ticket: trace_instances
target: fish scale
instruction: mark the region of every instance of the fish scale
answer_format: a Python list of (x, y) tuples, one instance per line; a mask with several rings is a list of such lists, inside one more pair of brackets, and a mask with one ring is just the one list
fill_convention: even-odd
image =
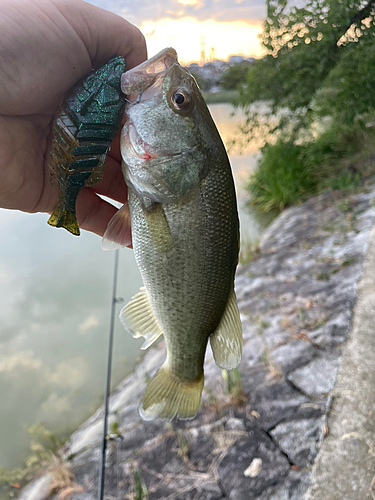
[[(125, 111), (127, 119), (121, 137), (124, 176), (129, 189), (128, 209), (130, 210), (134, 253), (145, 287), (123, 309), (119, 318), (134, 337), (144, 336), (146, 348), (163, 333), (168, 357), (148, 385), (140, 407), (140, 414), (147, 420), (158, 418), (192, 418), (198, 410), (204, 381), (203, 368), (207, 344), (210, 340), (216, 363), (222, 368), (234, 368), (239, 364), (242, 350), (241, 324), (234, 294), (234, 276), (238, 260), (239, 240), (239, 228), (234, 183), (228, 158), (223, 144), (194, 78), (178, 64), (175, 50), (168, 49), (122, 76), (122, 91), (131, 95)], [(121, 225), (114, 222), (109, 225), (105, 238), (121, 241), (121, 234), (115, 233)], [(128, 212), (126, 206), (114, 216), (119, 220)]]

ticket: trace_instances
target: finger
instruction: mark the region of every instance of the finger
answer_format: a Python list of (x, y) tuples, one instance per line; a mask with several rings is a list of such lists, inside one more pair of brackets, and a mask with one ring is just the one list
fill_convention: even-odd
[[(88, 50), (94, 67), (99, 67), (106, 63), (109, 59), (115, 55), (122, 55), (126, 60), (129, 69), (146, 60), (147, 56), (147, 51), (144, 37), (140, 30), (120, 16), (85, 2), (81, 2), (82, 12), (82, 17), (76, 16), (76, 9), (71, 11), (76, 17), (69, 20), (80, 35)], [(75, 6), (77, 6), (76, 0), (74, 0)]]
[(98, 183), (89, 188), (95, 192), (115, 200), (124, 204), (127, 200), (127, 188), (119, 162), (108, 156), (106, 163), (102, 179)]
[(119, 130), (114, 139), (112, 142), (111, 147), (108, 153), (108, 157), (110, 157), (117, 161), (120, 165), (121, 163), (121, 155), (120, 144), (121, 130)]
[(101, 236), (103, 236), (109, 222), (118, 210), (115, 207), (95, 194), (90, 188), (83, 188), (78, 196), (76, 204), (76, 212), (77, 218), (80, 228), (87, 230)]

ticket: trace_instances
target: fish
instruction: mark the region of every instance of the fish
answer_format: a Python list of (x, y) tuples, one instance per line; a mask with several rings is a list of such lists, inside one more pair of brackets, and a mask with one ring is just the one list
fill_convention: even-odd
[(126, 228), (130, 213), (132, 238), (135, 258), (145, 285), (120, 312), (120, 319), (125, 328), (135, 337), (144, 337), (144, 350), (163, 335), (166, 343), (167, 358), (147, 386), (139, 408), (142, 419), (189, 419), (194, 417), (199, 409), (204, 381), (204, 360), (208, 342), (211, 346), (216, 364), (223, 369), (234, 369), (240, 362), (242, 351), (242, 329), (234, 288), (234, 281), (239, 249), (239, 225), (234, 182), (226, 150), (195, 80), (188, 70), (179, 64), (175, 49), (167, 48), (152, 58), (122, 75), (121, 88), (129, 100), (125, 108), (125, 123), (121, 133), (121, 149), (124, 176), (128, 187), (128, 203), (119, 210), (109, 225), (104, 236), (103, 246), (126, 239), (121, 234)]
[(64, 228), (74, 235), (80, 235), (80, 231), (76, 216), (75, 208), (77, 196), (83, 186), (92, 186), (102, 178), (106, 157), (116, 133), (120, 130), (126, 101), (126, 97), (121, 90), (121, 75), (127, 70), (125, 59), (120, 56), (115, 56), (99, 69), (93, 71), (75, 86), (68, 94), (59, 108), (53, 121), (52, 132), (51, 159), (49, 165), (51, 172), (51, 183), (59, 187), (59, 198), (55, 209), (47, 222), (52, 226)]

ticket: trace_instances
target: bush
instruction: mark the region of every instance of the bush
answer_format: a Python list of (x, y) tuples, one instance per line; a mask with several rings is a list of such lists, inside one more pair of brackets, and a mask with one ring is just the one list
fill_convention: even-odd
[(303, 163), (302, 158), (306, 147), (288, 142), (279, 139), (274, 145), (268, 144), (262, 148), (262, 156), (258, 164), (258, 168), (250, 178), (247, 188), (251, 196), (250, 202), (257, 206), (261, 211), (266, 212), (276, 208), (280, 210), (286, 205), (296, 203), (304, 194), (313, 192), (316, 187), (317, 183), (310, 166)]
[(350, 164), (345, 164), (345, 160), (360, 151), (364, 143), (370, 139), (359, 125), (350, 127), (335, 124), (313, 141), (302, 144), (298, 144), (280, 139), (274, 144), (266, 144), (262, 150), (262, 155), (256, 171), (250, 178), (247, 187), (251, 197), (250, 202), (261, 211), (266, 212), (275, 208), (282, 210), (285, 206), (294, 204), (301, 201), (306, 197), (327, 188), (349, 188), (357, 185), (360, 175)]

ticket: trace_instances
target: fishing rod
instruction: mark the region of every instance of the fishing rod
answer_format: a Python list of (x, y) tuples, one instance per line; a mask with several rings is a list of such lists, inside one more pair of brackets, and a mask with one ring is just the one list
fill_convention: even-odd
[(112, 365), (113, 339), (114, 335), (114, 325), (116, 304), (123, 300), (116, 297), (117, 289), (118, 262), (119, 260), (119, 249), (115, 249), (115, 256), (114, 273), (113, 284), (111, 314), (110, 325), (109, 342), (107, 368), (106, 383), (104, 401), (104, 414), (103, 431), (101, 447), (101, 458), (99, 474), (98, 493), (98, 500), (103, 500), (105, 479), (105, 458), (107, 442), (109, 400)]

